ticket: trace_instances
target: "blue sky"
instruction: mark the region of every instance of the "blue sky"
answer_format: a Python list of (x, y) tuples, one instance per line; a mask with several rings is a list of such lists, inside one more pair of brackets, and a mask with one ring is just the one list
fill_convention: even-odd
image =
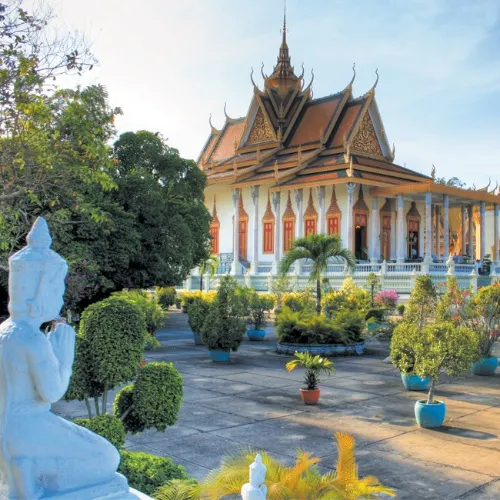
[[(307, 75), (314, 67), (314, 96), (319, 97), (340, 91), (350, 81), (352, 64), (356, 61), (357, 77), (354, 86), (354, 95), (360, 95), (372, 87), (377, 66), (381, 77), (376, 96), (389, 140), (396, 144), (396, 162), (427, 174), (435, 163), (438, 176), (458, 176), (470, 185), (484, 186), (489, 178), (500, 179), (500, 2), (496, 0), (288, 0), (288, 42), (293, 63), (298, 71), (304, 61)], [(209, 132), (208, 117), (211, 112), (215, 126), (222, 126), (224, 101), (230, 116), (245, 116), (252, 96), (252, 88), (249, 76), (251, 65), (258, 75), (261, 63), (265, 62), (265, 71), (270, 72), (278, 52), (283, 11), (283, 0), (143, 0), (139, 3), (128, 0), (52, 0), (61, 24), (67, 28), (76, 28), (87, 34), (101, 65), (82, 79), (81, 84), (102, 83), (108, 87), (111, 105), (123, 107), (124, 115), (117, 123), (120, 132), (143, 129), (161, 132), (185, 157), (196, 158)]]

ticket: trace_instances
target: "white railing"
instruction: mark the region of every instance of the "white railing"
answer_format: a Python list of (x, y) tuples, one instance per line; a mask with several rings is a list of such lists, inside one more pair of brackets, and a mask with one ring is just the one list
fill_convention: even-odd
[(422, 263), (390, 263), (385, 265), (388, 273), (410, 273), (414, 271), (417, 272), (421, 272), (422, 268)]

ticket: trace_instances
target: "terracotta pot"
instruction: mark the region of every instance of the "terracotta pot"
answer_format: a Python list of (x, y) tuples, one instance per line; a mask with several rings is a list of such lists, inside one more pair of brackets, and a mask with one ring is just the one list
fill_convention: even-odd
[(300, 389), (301, 397), (305, 405), (315, 405), (318, 403), (320, 396), (320, 389), (310, 390), (304, 389)]

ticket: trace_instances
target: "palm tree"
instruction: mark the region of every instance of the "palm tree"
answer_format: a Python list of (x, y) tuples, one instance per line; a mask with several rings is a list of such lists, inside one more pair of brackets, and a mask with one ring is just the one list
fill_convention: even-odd
[(209, 273), (210, 278), (213, 278), (219, 266), (219, 258), (215, 255), (211, 255), (208, 259), (204, 260), (199, 264), (200, 282), (200, 291), (203, 291), (203, 275)]
[(310, 277), (311, 281), (316, 281), (316, 295), (317, 303), (316, 310), (319, 315), (321, 312), (321, 277), (327, 268), (329, 260), (346, 263), (350, 269), (354, 269), (356, 262), (352, 254), (349, 250), (342, 248), (340, 237), (336, 234), (329, 235), (317, 234), (313, 234), (306, 237), (299, 238), (293, 241), (291, 248), (284, 255), (280, 263), (280, 273), (284, 274), (288, 272), (293, 263), (301, 259), (308, 259), (313, 262)]

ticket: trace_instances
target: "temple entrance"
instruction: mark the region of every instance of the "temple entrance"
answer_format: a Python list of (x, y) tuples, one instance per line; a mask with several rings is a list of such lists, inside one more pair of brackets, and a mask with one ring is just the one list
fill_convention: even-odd
[(247, 255), (248, 233), (248, 219), (240, 219), (239, 224), (239, 259), (243, 260), (247, 260)]
[(359, 260), (367, 260), (368, 256), (367, 251), (367, 214), (356, 214), (355, 217), (354, 248), (355, 252), (355, 257)]
[(408, 221), (408, 256), (412, 259), (416, 259), (420, 257), (419, 246), (419, 221)]
[(391, 256), (391, 214), (382, 216), (381, 239), (381, 259), (384, 260), (389, 261)]

